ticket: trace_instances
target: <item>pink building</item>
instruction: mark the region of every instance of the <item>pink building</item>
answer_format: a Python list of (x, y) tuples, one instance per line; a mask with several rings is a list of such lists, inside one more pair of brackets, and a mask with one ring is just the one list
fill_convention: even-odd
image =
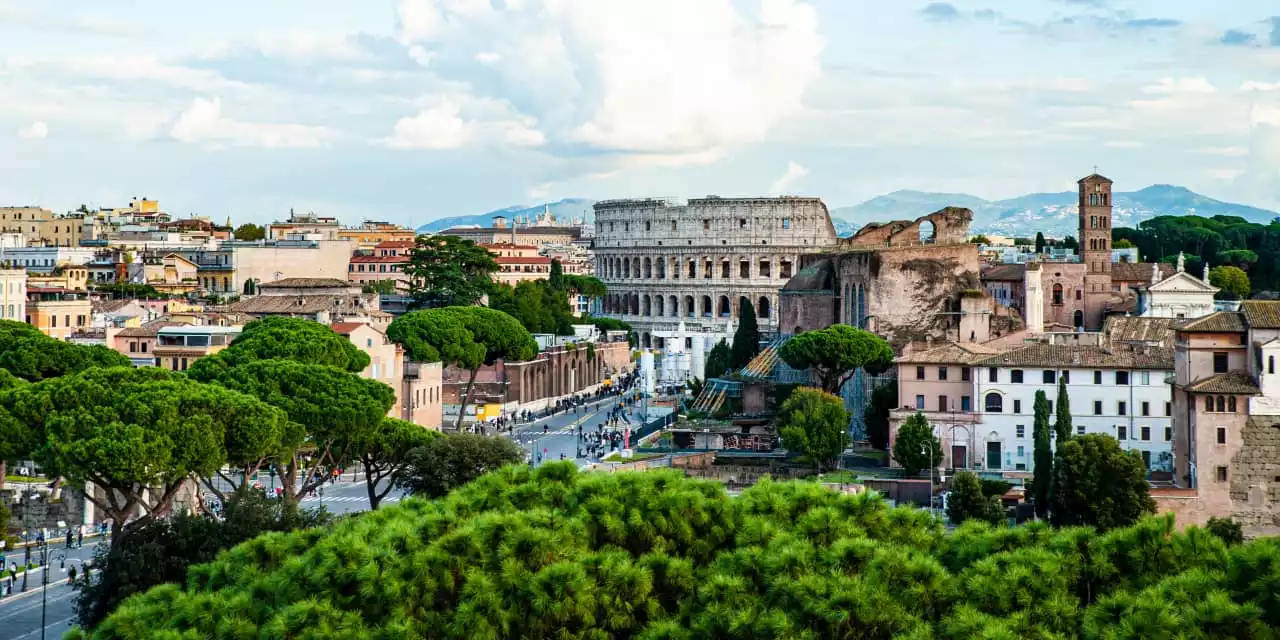
[(369, 355), (371, 364), (360, 374), (365, 378), (379, 381), (391, 387), (396, 395), (396, 403), (388, 413), (390, 417), (400, 418), (428, 428), (439, 429), (441, 425), (441, 363), (414, 363), (408, 359), (402, 347), (390, 341), (382, 330), (367, 323), (357, 322), (338, 322), (330, 325), (335, 332), (346, 337), (359, 349)]
[(362, 286), (384, 280), (391, 280), (395, 282), (397, 291), (408, 292), (409, 280), (405, 270), (409, 263), (414, 241), (384, 241), (375, 244), (371, 251), (360, 251), (351, 256), (349, 264), (348, 279)]

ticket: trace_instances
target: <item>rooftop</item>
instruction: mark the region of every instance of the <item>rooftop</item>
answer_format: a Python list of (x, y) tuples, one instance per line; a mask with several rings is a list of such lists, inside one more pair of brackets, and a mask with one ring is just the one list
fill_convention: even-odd
[(1026, 264), (995, 264), (981, 271), (981, 279), (995, 281), (1023, 281), (1025, 277)]
[(530, 256), (526, 257), (510, 256), (498, 256), (493, 259), (499, 264), (550, 264), (551, 258), (543, 256)]
[(1228, 372), (1230, 373), (1219, 374), (1205, 379), (1188, 386), (1187, 389), (1194, 392), (1251, 395), (1256, 395), (1262, 393), (1248, 374), (1241, 372)]
[(1155, 343), (1159, 346), (1172, 348), (1174, 340), (1174, 327), (1178, 320), (1170, 318), (1140, 317), (1130, 316), (1109, 316), (1106, 321), (1103, 328), (1103, 332), (1112, 343)]
[(129, 337), (133, 338), (142, 337), (153, 337), (157, 336), (159, 330), (166, 327), (181, 326), (182, 323), (178, 323), (167, 319), (162, 319), (142, 324), (140, 327), (124, 328), (115, 335), (122, 337)]
[(1236, 312), (1220, 311), (1198, 318), (1184, 321), (1176, 325), (1177, 331), (1191, 333), (1223, 333), (1244, 332), (1246, 328), (1242, 315)]
[(1280, 329), (1280, 301), (1268, 300), (1248, 300), (1241, 303), (1240, 311), (1244, 316), (1250, 328), (1259, 329)]
[(193, 325), (171, 324), (158, 329), (157, 335), (213, 335), (218, 334), (227, 335), (238, 334), (243, 330), (239, 327), (220, 326), (212, 325)]
[(1049, 368), (1093, 368), (1171, 370), (1175, 367), (1173, 349), (1162, 347), (1104, 347), (1042, 344), (1034, 344), (987, 358), (977, 363), (986, 366), (1001, 366)]
[(285, 279), (259, 284), (259, 288), (267, 289), (274, 288), (326, 288), (339, 287), (344, 288), (355, 286), (348, 281), (334, 278), (285, 278)]
[(895, 361), (904, 364), (923, 363), (968, 364), (978, 362), (999, 354), (1001, 350), (975, 343), (963, 343), (949, 342), (941, 345), (901, 356)]

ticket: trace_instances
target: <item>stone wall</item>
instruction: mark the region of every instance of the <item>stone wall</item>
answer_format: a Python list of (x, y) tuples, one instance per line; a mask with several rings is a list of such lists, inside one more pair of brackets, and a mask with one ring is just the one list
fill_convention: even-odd
[[(481, 368), (477, 373), (472, 399), (473, 403), (512, 403), (528, 409), (542, 408), (547, 401), (578, 393), (601, 384), (605, 378), (630, 368), (630, 345), (625, 342), (598, 342), (595, 346), (595, 358), (588, 359), (586, 345), (578, 345), (574, 349), (558, 346), (546, 350), (530, 361), (505, 363), (501, 361)], [(470, 373), (450, 367), (443, 371), (442, 397), (445, 404), (458, 404), (465, 389)]]
[(1242, 525), (1248, 536), (1269, 536), (1280, 535), (1280, 417), (1266, 416), (1251, 416), (1240, 435), (1242, 445), (1233, 458), (1229, 469), (1231, 510), (1233, 518)]

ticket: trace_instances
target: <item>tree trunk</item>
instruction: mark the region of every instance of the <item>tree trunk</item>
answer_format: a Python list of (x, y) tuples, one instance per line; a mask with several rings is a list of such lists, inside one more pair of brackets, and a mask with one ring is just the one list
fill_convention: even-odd
[(463, 396), (460, 406), (458, 419), (455, 424), (455, 429), (460, 431), (465, 414), (465, 410), (469, 403), (473, 392), (475, 380), (478, 374), (479, 367), (471, 370), (467, 388)]
[(0, 459), (0, 493), (4, 490), (6, 482), (7, 470), (7, 461)]

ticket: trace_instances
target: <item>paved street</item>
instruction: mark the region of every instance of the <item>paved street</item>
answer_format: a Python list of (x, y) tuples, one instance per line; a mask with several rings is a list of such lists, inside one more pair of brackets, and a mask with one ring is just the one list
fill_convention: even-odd
[[(580, 424), (584, 433), (598, 432), (607, 422), (610, 410), (621, 401), (615, 396), (581, 408), (579, 414), (573, 411), (561, 412), (530, 425), (517, 426), (511, 435), (512, 439), (526, 450), (536, 466), (539, 462), (538, 453), (542, 453), (541, 462), (556, 461), (562, 458), (586, 463), (585, 450), (579, 449), (578, 428)], [(633, 427), (640, 425), (639, 408), (632, 408), (626, 413)]]
[[(67, 568), (75, 566), (78, 572), (82, 572), (84, 560), (91, 559), (99, 542), (96, 538), (92, 541), (86, 540), (83, 548), (68, 550), (57, 544), (50, 546), (51, 567), (48, 574), (49, 584), (45, 598), (46, 638), (60, 638), (73, 624), (75, 594), (66, 583)], [(29, 640), (40, 637), (42, 598), (41, 588), (42, 572), (38, 570), (27, 574), (27, 592), (21, 592), (23, 577), (20, 573), (14, 585), (14, 594), (0, 598), (0, 640)], [(25, 555), (20, 550), (5, 555), (5, 566), (12, 562), (22, 565)], [(59, 556), (66, 553), (65, 569)], [(33, 560), (38, 554), (33, 549)]]

